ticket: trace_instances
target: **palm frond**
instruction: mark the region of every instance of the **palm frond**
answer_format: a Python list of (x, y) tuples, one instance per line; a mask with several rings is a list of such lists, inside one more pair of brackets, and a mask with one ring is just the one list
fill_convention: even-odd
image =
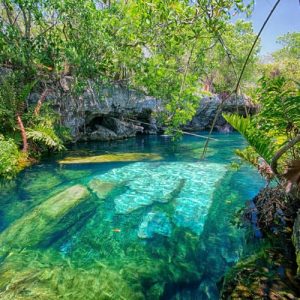
[(249, 117), (245, 118), (241, 116), (233, 114), (223, 114), (223, 116), (227, 122), (245, 137), (249, 144), (265, 161), (270, 162), (275, 152), (274, 143), (267, 135), (263, 135), (262, 133), (258, 133), (258, 130), (253, 126)]

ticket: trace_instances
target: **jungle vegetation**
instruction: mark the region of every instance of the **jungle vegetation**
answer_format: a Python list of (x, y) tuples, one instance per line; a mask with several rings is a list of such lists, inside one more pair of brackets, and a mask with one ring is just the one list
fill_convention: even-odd
[[(228, 95), (237, 81), (255, 37), (251, 23), (240, 20), (233, 22), (232, 18), (238, 14), (250, 14), (254, 3), (239, 0), (209, 1), (204, 0), (192, 1), (173, 0), (167, 1), (155, 0), (146, 2), (141, 0), (134, 1), (56, 0), (2, 0), (0, 6), (0, 61), (2, 73), (9, 73), (1, 77), (0, 102), (0, 127), (1, 176), (12, 177), (28, 163), (50, 149), (61, 150), (69, 137), (66, 129), (60, 126), (59, 117), (51, 107), (51, 101), (44, 100), (51, 98), (51, 83), (69, 74), (75, 79), (74, 92), (81, 92), (90, 80), (103, 84), (112, 83), (139, 90), (146, 94), (162, 99), (165, 107), (164, 123), (172, 130), (178, 128), (191, 119), (196, 110), (200, 97), (208, 93)], [(279, 148), (289, 140), (296, 137), (299, 126), (297, 101), (299, 96), (298, 82), (299, 76), (299, 33), (292, 33), (279, 38), (284, 48), (273, 54), (273, 63), (261, 64), (258, 57), (259, 43), (255, 48), (247, 64), (238, 92), (249, 93), (262, 107), (256, 118), (243, 120), (227, 116), (228, 121), (248, 139), (252, 148), (244, 156), (251, 155), (251, 160), (258, 161), (254, 149), (268, 164), (275, 150), (262, 146), (267, 144), (271, 147)], [(262, 122), (259, 129), (264, 131), (266, 140), (261, 140), (257, 131), (249, 129), (244, 123), (249, 123), (252, 129)], [(32, 102), (32, 92), (39, 92), (41, 98)], [(281, 101), (288, 101), (287, 111), (282, 111)], [(294, 161), (298, 154), (296, 146), (292, 150)], [(242, 130), (236, 125), (240, 122), (248, 130)], [(262, 86), (257, 93), (257, 85)], [(287, 112), (290, 119), (284, 118)]]
[(74, 82), (71, 92), (80, 94), (87, 86), (91, 80), (99, 85), (116, 84), (162, 99), (165, 109), (161, 118), (172, 134), (194, 116), (201, 97), (217, 92), (224, 102), (233, 93), (249, 95), (258, 107), (256, 115), (245, 117), (237, 115), (224, 115), (225, 119), (246, 138), (250, 146), (235, 152), (243, 159), (255, 166), (268, 183), (274, 181), (284, 195), (284, 200), (272, 198), (263, 209), (263, 224), (270, 228), (276, 221), (276, 215), (279, 209), (299, 209), (300, 156), (300, 33), (290, 33), (278, 38), (283, 48), (273, 53), (270, 60), (262, 62), (259, 57), (259, 40), (251, 53), (249, 52), (256, 38), (251, 22), (236, 19), (236, 15), (251, 15), (253, 1), (231, 0), (117, 0), (104, 1), (93, 0), (0, 0), (0, 177), (11, 179), (22, 169), (37, 160), (45, 153), (63, 150), (70, 137), (68, 130), (61, 125), (60, 119), (52, 104), (56, 99), (52, 90), (56, 83), (66, 76), (71, 76)]

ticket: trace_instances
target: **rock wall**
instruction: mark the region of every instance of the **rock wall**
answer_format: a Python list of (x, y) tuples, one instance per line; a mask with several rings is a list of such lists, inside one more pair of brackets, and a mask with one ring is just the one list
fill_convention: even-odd
[[(73, 77), (64, 77), (55, 86), (53, 85), (51, 90), (46, 99), (53, 104), (54, 109), (58, 112), (61, 117), (61, 123), (70, 129), (72, 135), (75, 141), (106, 141), (126, 138), (135, 136), (138, 134), (156, 134), (159, 129), (152, 114), (161, 110), (161, 102), (152, 97), (146, 96), (141, 93), (118, 86), (101, 86), (89, 80), (88, 87), (81, 93), (75, 93), (71, 91), (71, 86), (73, 81)], [(35, 102), (39, 99), (40, 93), (34, 93), (31, 96), (30, 102)]]
[[(102, 87), (89, 81), (89, 86), (81, 96), (73, 96), (69, 91), (69, 84), (72, 78), (65, 78), (60, 83), (63, 88), (63, 92), (56, 103), (59, 111), (62, 117), (63, 124), (71, 129), (72, 134), (76, 140), (85, 141), (106, 141), (136, 136), (138, 134), (156, 134), (162, 130), (153, 115), (163, 110), (162, 102), (152, 97), (146, 96), (141, 93), (118, 86)], [(209, 97), (205, 97), (199, 100), (199, 107), (191, 122), (184, 126), (184, 130), (191, 131), (198, 131), (209, 130), (220, 105), (222, 100), (216, 95)], [(243, 115), (252, 114), (256, 112), (256, 107), (249, 98), (242, 96), (229, 99), (224, 104), (223, 111), (227, 113), (237, 113)], [(232, 128), (220, 114), (216, 120), (215, 130), (227, 132), (232, 131)]]
[[(116, 85), (104, 86), (90, 80), (83, 91), (75, 93), (71, 88), (74, 82), (74, 78), (70, 76), (66, 76), (58, 80), (49, 81), (47, 85), (52, 88), (48, 94), (47, 99), (58, 113), (61, 117), (61, 124), (69, 128), (74, 141), (107, 141), (136, 136), (138, 134), (156, 134), (162, 130), (154, 116), (158, 113), (163, 110), (161, 101), (133, 90)], [(205, 97), (199, 100), (199, 108), (191, 121), (182, 128), (187, 131), (196, 131), (209, 130), (213, 122), (215, 116), (221, 103), (221, 98), (216, 95), (209, 97)], [(226, 101), (223, 108), (223, 112), (238, 113), (246, 116), (246, 112), (252, 114), (256, 111), (256, 107), (252, 104), (249, 98), (243, 97), (236, 97)], [(230, 126), (220, 114), (216, 121), (215, 130), (227, 132), (233, 130)], [(42, 87), (30, 95), (29, 102), (36, 103), (40, 97), (43, 88)], [(0, 77), (6, 76), (11, 70), (0, 67)]]
[[(196, 131), (209, 130), (213, 123), (215, 116), (222, 101), (220, 97), (216, 95), (202, 98), (199, 102), (199, 107), (196, 113), (191, 122), (190, 122), (185, 126), (185, 130)], [(226, 113), (237, 113), (244, 116), (248, 114), (254, 114), (257, 108), (251, 101), (250, 98), (243, 96), (233, 97), (227, 100), (224, 104), (222, 111)], [(233, 130), (232, 128), (226, 121), (222, 116), (222, 114), (219, 114), (215, 126), (215, 130), (227, 132)]]

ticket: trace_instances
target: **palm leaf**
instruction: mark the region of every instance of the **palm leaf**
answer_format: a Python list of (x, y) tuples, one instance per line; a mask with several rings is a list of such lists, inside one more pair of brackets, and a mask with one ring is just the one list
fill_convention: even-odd
[(274, 142), (269, 138), (261, 133), (257, 134), (258, 130), (253, 126), (249, 117), (245, 118), (241, 116), (233, 114), (223, 114), (223, 116), (227, 122), (245, 137), (248, 142), (250, 146), (252, 146), (255, 150), (265, 161), (270, 162), (275, 152), (274, 146)]

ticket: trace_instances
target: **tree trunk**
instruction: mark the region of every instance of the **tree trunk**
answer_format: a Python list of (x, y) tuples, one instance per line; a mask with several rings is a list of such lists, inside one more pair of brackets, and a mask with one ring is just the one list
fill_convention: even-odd
[(270, 163), (271, 168), (274, 173), (274, 174), (278, 175), (279, 174), (277, 169), (278, 161), (282, 155), (286, 153), (287, 151), (293, 147), (299, 142), (300, 142), (300, 134), (299, 134), (292, 139), (286, 144), (276, 152), (271, 161), (271, 165)]
[(34, 111), (34, 113), (37, 117), (38, 116), (42, 105), (48, 94), (50, 90), (49, 89), (45, 89), (38, 101)]
[(26, 133), (22, 120), (19, 114), (17, 114), (17, 122), (19, 126), (21, 133), (23, 143), (23, 147), (22, 151), (26, 153), (28, 150), (28, 145)]

